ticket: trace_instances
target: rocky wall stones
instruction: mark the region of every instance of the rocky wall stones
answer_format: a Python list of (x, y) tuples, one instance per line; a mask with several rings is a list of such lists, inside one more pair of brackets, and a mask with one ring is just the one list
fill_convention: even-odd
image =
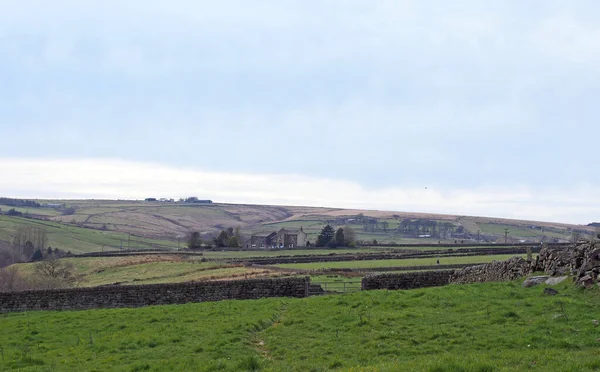
[(110, 286), (87, 288), (0, 293), (0, 313), (37, 310), (73, 310), (99, 308), (139, 307), (152, 305), (179, 304), (194, 302), (215, 301), (233, 299), (255, 299), (269, 297), (307, 297), (310, 280), (306, 278), (258, 279), (245, 280), (166, 284), (131, 286)]
[(532, 267), (531, 263), (520, 257), (516, 257), (516, 256), (504, 261), (494, 261), (488, 264), (467, 267), (458, 271), (451, 277), (450, 282), (460, 284), (479, 282), (506, 281), (514, 280), (524, 276), (529, 275), (532, 271)]
[(554, 276), (561, 275), (573, 275), (574, 281), (583, 286), (590, 286), (597, 282), (600, 274), (600, 242), (581, 241), (571, 246), (567, 247), (551, 248), (547, 246), (542, 247), (539, 255), (534, 265), (536, 271), (544, 271), (546, 274)]
[(366, 276), (362, 280), (362, 290), (368, 290), (387, 289), (391, 290), (420, 288), (447, 285), (451, 276), (454, 272), (454, 270), (440, 270), (438, 271), (415, 272), (403, 273), (375, 274)]

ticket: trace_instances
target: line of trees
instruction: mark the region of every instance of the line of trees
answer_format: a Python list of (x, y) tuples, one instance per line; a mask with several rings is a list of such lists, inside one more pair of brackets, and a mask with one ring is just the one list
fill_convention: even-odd
[(0, 197), (0, 203), (1, 205), (5, 205), (13, 207), (41, 207), (41, 204), (37, 202), (30, 200), (14, 199), (12, 198)]
[(316, 243), (315, 243), (317, 247), (328, 247), (332, 248), (341, 247), (356, 247), (355, 234), (353, 229), (349, 227), (339, 228), (336, 231), (331, 225), (327, 224), (321, 231), (317, 238)]
[(51, 256), (58, 258), (71, 255), (70, 251), (66, 252), (59, 249), (48, 246), (48, 240), (46, 230), (42, 228), (29, 226), (22, 226), (16, 230), (10, 242), (4, 242), (0, 241), (0, 268), (16, 263), (22, 262), (39, 261)]
[(215, 246), (219, 248), (226, 247), (237, 248), (241, 246), (242, 239), (241, 234), (241, 230), (239, 226), (235, 227), (236, 228), (230, 227), (221, 231), (211, 240), (207, 240), (203, 239), (200, 233), (196, 231), (189, 234), (187, 238), (187, 247), (190, 249), (200, 249)]
[(442, 222), (426, 219), (418, 219), (414, 220), (408, 219), (403, 219), (398, 226), (397, 231), (409, 236), (430, 235), (433, 237), (443, 237), (448, 234), (457, 233), (464, 233), (464, 227), (455, 225), (449, 222)]

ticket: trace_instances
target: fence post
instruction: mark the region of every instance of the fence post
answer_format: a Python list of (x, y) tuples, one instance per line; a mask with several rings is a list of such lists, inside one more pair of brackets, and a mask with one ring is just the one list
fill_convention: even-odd
[(303, 297), (308, 297), (309, 295), (310, 282), (310, 278), (309, 276), (305, 276), (305, 296)]

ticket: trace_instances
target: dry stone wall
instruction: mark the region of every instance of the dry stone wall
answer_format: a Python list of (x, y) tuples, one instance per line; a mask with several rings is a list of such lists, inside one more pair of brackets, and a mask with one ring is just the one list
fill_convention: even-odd
[(504, 281), (511, 281), (530, 274), (532, 271), (532, 264), (523, 258), (516, 256), (504, 261), (494, 261), (490, 263), (481, 265), (466, 267), (463, 269), (455, 272), (450, 279), (450, 283), (463, 284), (481, 282)]
[(365, 276), (362, 280), (362, 290), (369, 290), (386, 289), (390, 290), (422, 288), (426, 287), (441, 286), (449, 284), (449, 280), (454, 271), (455, 270), (440, 270), (438, 271), (417, 272), (401, 273), (377, 274)]
[(107, 308), (140, 307), (153, 305), (180, 304), (191, 302), (215, 301), (233, 299), (255, 299), (269, 297), (307, 297), (310, 280), (306, 278), (258, 279), (244, 280), (189, 283), (147, 285), (137, 286), (113, 286), (71, 289), (0, 293), (0, 313), (37, 310), (75, 310), (97, 308)]
[(565, 275), (572, 275), (577, 283), (584, 286), (588, 286), (597, 282), (600, 274), (600, 242), (581, 241), (571, 246), (564, 248), (560, 248), (544, 246), (540, 251), (535, 263), (535, 267), (536, 271), (544, 271), (546, 274), (554, 276)]

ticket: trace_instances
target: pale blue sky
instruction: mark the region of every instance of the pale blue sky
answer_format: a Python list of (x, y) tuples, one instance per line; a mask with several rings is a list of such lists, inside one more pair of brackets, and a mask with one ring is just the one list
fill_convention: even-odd
[[(55, 0), (0, 0), (0, 160), (8, 167), (16, 162), (60, 159), (65, 164), (52, 174), (63, 174), (76, 159), (127, 164), (135, 169), (152, 164), (174, 170), (199, 172), (193, 177), (214, 177), (220, 193), (230, 185), (218, 183), (222, 175), (289, 177), (293, 174), (318, 182), (349, 183), (363, 192), (329, 205), (389, 209), (526, 217), (583, 223), (600, 218), (600, 204), (594, 200), (600, 178), (596, 165), (600, 106), (600, 5), (595, 1), (324, 1), (243, 1)], [(140, 184), (137, 194), (126, 187), (139, 181), (135, 177), (120, 189), (118, 178), (108, 193), (96, 184), (47, 187), (0, 182), (0, 194), (33, 196), (140, 197), (156, 190)], [(326, 187), (307, 194), (288, 185), (276, 190), (262, 189), (263, 198), (236, 192), (204, 196), (225, 201), (308, 204), (335, 199), (336, 192)], [(457, 202), (450, 195), (481, 195), (501, 203), (473, 211), (472, 201)], [(419, 200), (394, 199), (393, 194), (426, 188), (436, 193), (435, 204), (424, 195)], [(217, 193), (204, 184), (181, 189), (179, 182), (159, 191), (188, 194)], [(358, 205), (355, 198), (372, 200)], [(513, 199), (515, 191), (526, 193)]]

